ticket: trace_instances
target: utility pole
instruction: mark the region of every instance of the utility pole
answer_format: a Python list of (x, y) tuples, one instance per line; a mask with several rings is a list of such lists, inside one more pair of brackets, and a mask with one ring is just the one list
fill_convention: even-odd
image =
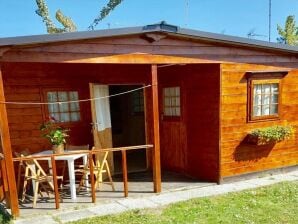
[(185, 0), (185, 27), (189, 26), (188, 25), (188, 21), (189, 7), (189, 0)]
[(271, 0), (269, 0), (269, 42), (271, 42)]

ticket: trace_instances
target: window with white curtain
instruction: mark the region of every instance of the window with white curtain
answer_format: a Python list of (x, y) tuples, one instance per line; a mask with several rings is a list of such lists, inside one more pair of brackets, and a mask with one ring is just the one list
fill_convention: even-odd
[(254, 84), (253, 87), (253, 115), (254, 117), (259, 116), (263, 116), (278, 115), (279, 93), (279, 84), (277, 83), (264, 83), (262, 84)]
[(180, 87), (166, 87), (168, 88), (163, 88), (163, 112), (164, 116), (168, 116), (177, 117), (181, 115), (180, 95)]
[[(63, 102), (70, 101), (75, 101), (79, 100), (79, 98), (78, 91), (48, 91), (47, 94), (47, 101), (50, 103), (54, 103), (56, 104), (48, 104), (48, 109), (49, 115), (59, 122), (73, 122), (80, 121), (81, 119), (80, 110), (80, 106), (78, 102), (63, 103)], [(62, 102), (60, 103), (56, 103), (57, 102)]]

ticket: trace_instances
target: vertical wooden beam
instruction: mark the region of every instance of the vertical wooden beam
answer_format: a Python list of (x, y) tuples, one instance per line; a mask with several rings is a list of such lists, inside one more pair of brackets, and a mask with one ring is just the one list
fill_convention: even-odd
[[(11, 146), (9, 130), (8, 123), (6, 107), (6, 105), (2, 103), (0, 103), (0, 125), (1, 141), (4, 158), (6, 168), (6, 172), (8, 179), (7, 179), (9, 190), (10, 199), (9, 203), (11, 207), (11, 210), (12, 216), (17, 217), (19, 216), (18, 195), (16, 184), (15, 174), (13, 161), (12, 158), (12, 150)], [(2, 75), (1, 66), (0, 67), (0, 100), (1, 102), (5, 102), (4, 90), (3, 83), (3, 79)]]
[(154, 192), (158, 193), (161, 192), (161, 177), (160, 156), (160, 142), (159, 121), (159, 112), (158, 91), (158, 84), (157, 69), (157, 65), (155, 64), (151, 66), (152, 91), (153, 112), (153, 123), (154, 143), (153, 156), (152, 160), (153, 164), (153, 174), (154, 188)]
[(122, 157), (122, 168), (123, 176), (124, 192), (124, 196), (127, 197), (128, 197), (128, 183), (127, 170), (127, 166), (126, 151), (124, 148), (122, 151), (121, 149)]
[(55, 199), (55, 203), (56, 209), (59, 209), (60, 207), (59, 201), (60, 199), (58, 187), (57, 176), (56, 164), (54, 155), (52, 155), (51, 158), (52, 171), (53, 179), (54, 191)]
[(89, 153), (89, 163), (90, 175), (91, 185), (91, 189), (92, 203), (95, 203), (96, 201), (95, 182), (94, 173), (94, 169), (93, 156), (92, 149)]

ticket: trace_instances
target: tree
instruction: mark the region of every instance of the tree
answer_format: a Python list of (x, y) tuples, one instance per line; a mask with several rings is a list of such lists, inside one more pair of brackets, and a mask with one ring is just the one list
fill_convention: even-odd
[[(56, 12), (55, 18), (62, 26), (62, 28), (57, 27), (52, 20), (50, 16), (49, 11), (47, 4), (45, 0), (36, 0), (36, 2), (38, 9), (34, 12), (41, 17), (43, 22), (45, 23), (47, 30), (48, 33), (55, 33), (72, 32), (77, 31), (77, 28), (75, 24), (71, 18), (64, 15), (62, 11), (59, 8)], [(109, 0), (109, 1), (106, 6), (105, 6), (100, 10), (99, 14), (93, 21), (89, 26), (88, 29), (93, 30), (94, 30), (95, 26), (97, 26), (99, 22), (109, 15), (109, 13), (115, 9), (123, 0)]]
[(281, 43), (292, 45), (298, 45), (298, 28), (295, 23), (295, 16), (291, 15), (287, 17), (284, 29), (281, 26), (277, 25), (277, 29), (280, 36), (277, 40), (280, 44)]

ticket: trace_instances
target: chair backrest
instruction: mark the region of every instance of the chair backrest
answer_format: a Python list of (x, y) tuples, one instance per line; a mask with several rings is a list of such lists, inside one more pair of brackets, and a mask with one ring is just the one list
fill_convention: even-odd
[(87, 145), (66, 145), (66, 149), (69, 150), (89, 150), (89, 144), (85, 144)]
[[(26, 172), (28, 176), (26, 178), (35, 180), (36, 181), (44, 181), (48, 182), (48, 183), (53, 190), (54, 188), (53, 183), (51, 182), (49, 177), (53, 177), (49, 174), (47, 174), (36, 159), (32, 159), (28, 160), (27, 159), (23, 161), (25, 165), (26, 169), (28, 169), (29, 172), (28, 173)], [(23, 155), (20, 156), (24, 157)], [(28, 158), (27, 156), (26, 158)]]
[[(107, 163), (107, 159), (109, 152), (107, 151), (103, 151), (101, 152), (95, 153), (95, 165), (96, 167), (100, 167), (102, 169), (105, 163)], [(96, 146), (92, 147), (92, 150), (99, 150), (102, 148), (94, 147)]]

